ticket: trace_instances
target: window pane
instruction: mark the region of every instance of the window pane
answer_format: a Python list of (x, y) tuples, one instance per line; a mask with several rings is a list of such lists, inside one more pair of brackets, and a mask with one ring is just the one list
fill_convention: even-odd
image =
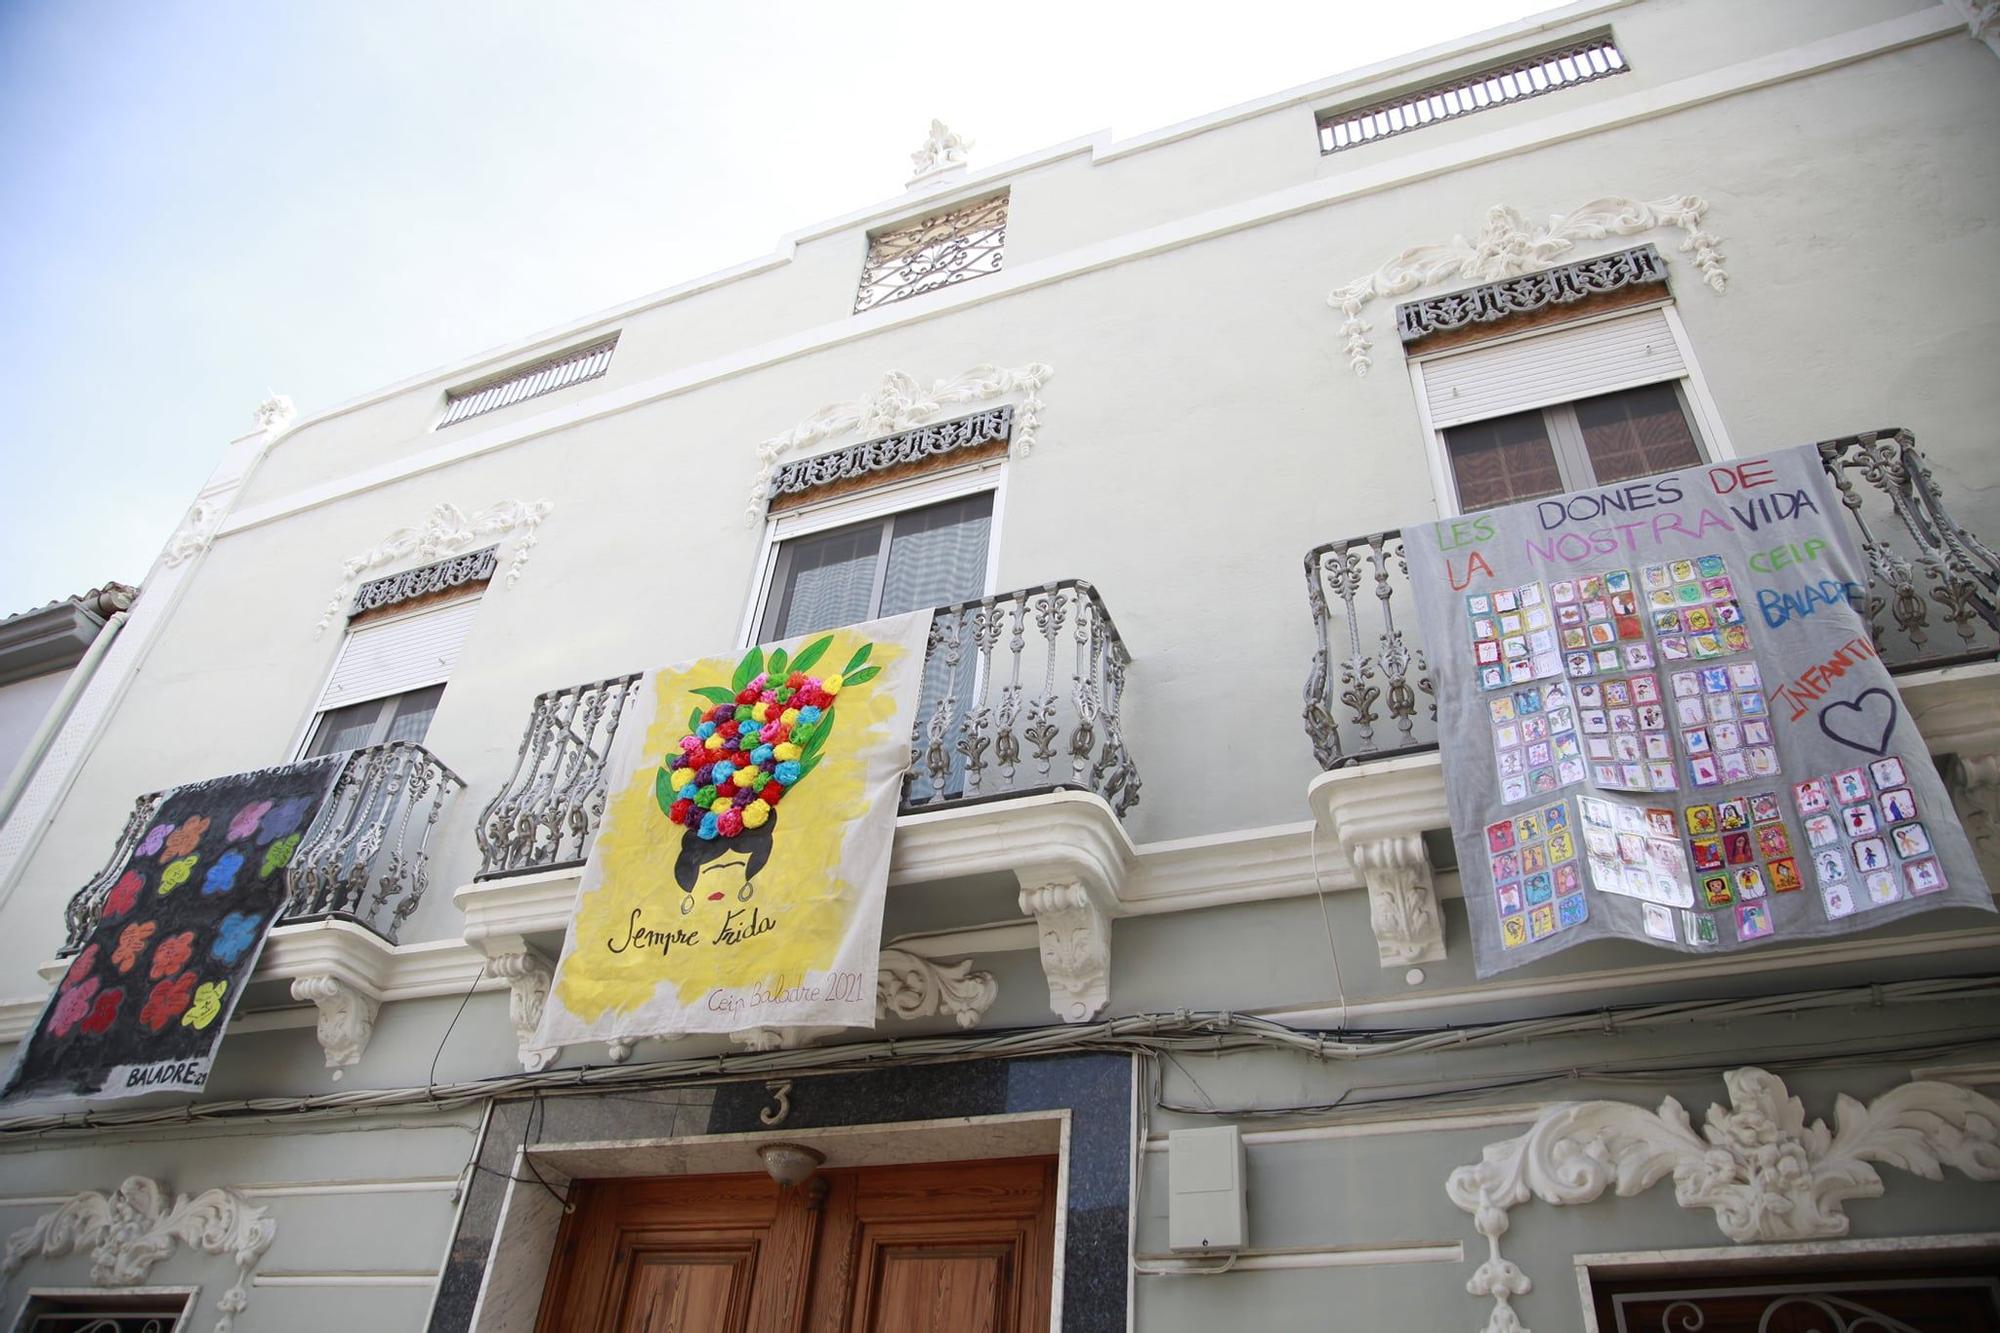
[(384, 741), (407, 741), (420, 744), (424, 739), (445, 687), (440, 684), (398, 696), (389, 702), (394, 705), (391, 720)]
[(896, 516), (879, 612), (884, 616), (976, 598), (984, 593), (991, 518), (992, 493), (983, 493)]
[(381, 720), (383, 707), (390, 701), (386, 699), (369, 699), (365, 703), (351, 704), (320, 715), (319, 730), (313, 733), (312, 748), (306, 751), (306, 758), (311, 759), (345, 750), (357, 750), (368, 743), (375, 734), (375, 724)]
[(1704, 460), (1672, 383), (1662, 383), (1579, 401), (1573, 404), (1597, 482), (1608, 483), (1698, 465)]
[(1531, 411), (1450, 428), (1444, 432), (1461, 510), (1467, 512), (1506, 503), (1560, 493), (1565, 488), (1541, 412)]
[(786, 542), (787, 559), (782, 563), (785, 586), (773, 589), (760, 639), (768, 641), (869, 620), (883, 525), (874, 521)]

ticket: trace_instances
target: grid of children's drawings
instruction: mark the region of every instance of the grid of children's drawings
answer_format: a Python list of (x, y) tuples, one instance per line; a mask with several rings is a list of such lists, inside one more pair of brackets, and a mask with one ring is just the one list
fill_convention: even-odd
[[(1487, 703), (1502, 807), (1535, 802), (1537, 807), (1487, 829), (1504, 948), (1518, 948), (1585, 919), (1581, 885), (1639, 900), (1648, 937), (1700, 946), (1763, 939), (1776, 932), (1768, 895), (1801, 889), (1811, 872), (1830, 918), (1945, 886), (1896, 759), (1797, 785), (1793, 796), (1812, 845), (1801, 847), (1778, 789), (1731, 796), (1729, 789), (1777, 779), (1781, 771), (1763, 678), (1727, 562), (1712, 554), (1469, 592), (1465, 603), (1477, 681)], [(1546, 881), (1519, 867), (1553, 852)], [(1575, 786), (1586, 789), (1573, 806), (1552, 800)], [(1817, 791), (1825, 793), (1824, 808), (1807, 810)], [(1568, 819), (1575, 813), (1573, 862)]]
[(1793, 791), (1817, 885), (1828, 917), (1836, 919), (1860, 911), (1944, 890), (1948, 885), (1900, 756), (1887, 756), (1870, 764), (1794, 783)]
[(1727, 563), (1712, 554), (1638, 566), (1468, 592), (1465, 602), (1475, 676), (1488, 703), (1501, 803), (1515, 806), (1580, 784), (1601, 791), (1660, 793), (1722, 788), (1777, 776), (1780, 768), (1761, 676)]

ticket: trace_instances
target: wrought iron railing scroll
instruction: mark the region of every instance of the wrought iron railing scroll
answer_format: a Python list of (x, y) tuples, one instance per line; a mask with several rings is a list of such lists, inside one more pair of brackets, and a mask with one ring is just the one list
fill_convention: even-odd
[[(938, 608), (927, 643), (922, 693), (911, 740), (911, 758), (899, 809), (906, 814), (953, 804), (1065, 789), (1095, 791), (1122, 817), (1138, 800), (1141, 783), (1120, 726), (1120, 709), (1130, 657), (1100, 597), (1088, 583), (1069, 580)], [(479, 818), (480, 879), (573, 865), (584, 860), (605, 808), (606, 759), (617, 725), (641, 676), (632, 674), (549, 691), (535, 699), (512, 774)]]
[[(300, 842), (286, 871), (287, 904), (279, 923), (332, 918), (354, 921), (393, 943), (400, 927), (419, 906), (429, 882), (429, 842), (452, 797), (466, 784), (424, 747), (407, 741), (349, 751), (325, 801)], [(66, 909), (65, 956), (81, 948), (108, 895), (166, 794), (154, 793), (139, 797), (105, 867), (71, 898)]]

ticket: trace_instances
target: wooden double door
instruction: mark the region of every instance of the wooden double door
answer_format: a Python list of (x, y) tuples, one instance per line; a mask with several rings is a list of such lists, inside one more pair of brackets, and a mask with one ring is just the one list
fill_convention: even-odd
[(556, 1247), (540, 1313), (538, 1333), (583, 1330), (632, 1333), (1047, 1333), (1050, 1320), (1056, 1180), (1054, 1159), (823, 1170), (804, 1186), (782, 1190), (763, 1174), (578, 1182)]

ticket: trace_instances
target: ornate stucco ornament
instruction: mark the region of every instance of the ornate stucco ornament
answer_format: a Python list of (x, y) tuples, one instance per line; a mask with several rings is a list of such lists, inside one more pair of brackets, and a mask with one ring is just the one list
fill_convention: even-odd
[(461, 553), (517, 532), (521, 533), (507, 567), (504, 584), (511, 589), (518, 581), (537, 542), (538, 527), (554, 507), (553, 501), (504, 500), (468, 516), (460, 508), (447, 502), (435, 505), (418, 525), (396, 529), (381, 541), (344, 562), (341, 575), (315, 628), (316, 638), (340, 617), (355, 579), (367, 571), (398, 562), (426, 563)]
[(759, 468), (751, 485), (745, 523), (753, 523), (763, 515), (772, 477), (781, 459), (850, 432), (862, 440), (901, 432), (937, 419), (955, 405), (991, 400), (1009, 394), (1021, 394), (1014, 410), (1010, 454), (1026, 458), (1035, 444), (1043, 402), (1038, 393), (1055, 372), (1045, 363), (1031, 362), (1011, 369), (984, 362), (952, 378), (934, 381), (927, 389), (903, 370), (889, 370), (876, 388), (861, 397), (825, 405), (788, 430), (757, 445)]
[(950, 131), (941, 120), (932, 119), (925, 141), (910, 155), (913, 166), (912, 185), (920, 182), (931, 176), (966, 165), (968, 152), (974, 145), (974, 141)]
[(1480, 1163), (1454, 1169), (1445, 1188), (1454, 1204), (1474, 1215), (1475, 1227), (1489, 1241), (1489, 1254), (1466, 1284), (1469, 1293), (1495, 1300), (1484, 1333), (1526, 1333), (1510, 1300), (1533, 1289), (1531, 1280), (1499, 1250), (1511, 1209), (1536, 1197), (1555, 1205), (1589, 1204), (1610, 1188), (1620, 1197), (1636, 1196), (1669, 1175), (1680, 1206), (1713, 1210), (1718, 1226), (1732, 1241), (1794, 1242), (1847, 1235), (1846, 1199), (1881, 1197), (1886, 1187), (1871, 1163), (1883, 1163), (1937, 1181), (1947, 1165), (1978, 1181), (2000, 1180), (2000, 1103), (1955, 1084), (1920, 1080), (1894, 1088), (1866, 1104), (1844, 1093), (1836, 1101), (1835, 1129), (1805, 1119), (1802, 1104), (1776, 1075), (1748, 1066), (1724, 1074), (1731, 1106), (1710, 1105), (1700, 1135), (1677, 1100), (1668, 1096), (1655, 1113), (1627, 1103), (1604, 1101), (1563, 1103), (1546, 1109), (1523, 1136), (1486, 1146)]
[(281, 435), (296, 421), (297, 411), (292, 399), (288, 396), (273, 391), (255, 408), (254, 421), (256, 429), (264, 435), (267, 443)]
[(1342, 331), (1351, 367), (1360, 376), (1371, 367), (1369, 325), (1361, 315), (1368, 304), (1379, 298), (1395, 297), (1450, 278), (1475, 283), (1498, 281), (1550, 265), (1574, 249), (1578, 241), (1632, 235), (1672, 228), (1685, 234), (1678, 250), (1689, 255), (1708, 286), (1722, 293), (1728, 280), (1717, 238), (1700, 226), (1709, 204), (1698, 196), (1680, 195), (1648, 202), (1616, 196), (1594, 199), (1537, 226), (1511, 206), (1497, 205), (1489, 209), (1480, 231), (1470, 239), (1460, 234), (1445, 242), (1411, 246), (1368, 274), (1331, 291), (1327, 302), (1346, 316)]
[(247, 1307), (249, 1274), (275, 1238), (276, 1224), (266, 1208), (253, 1205), (228, 1189), (212, 1188), (194, 1196), (176, 1195), (169, 1207), (165, 1190), (155, 1179), (132, 1175), (108, 1195), (84, 1190), (9, 1237), (2, 1267), (11, 1276), (34, 1257), (55, 1258), (87, 1250), (91, 1258), (90, 1280), (98, 1286), (127, 1287), (144, 1282), (153, 1267), (171, 1256), (178, 1243), (208, 1254), (232, 1256), (238, 1266), (237, 1280), (218, 1300), (215, 1333), (230, 1333), (234, 1317)]

